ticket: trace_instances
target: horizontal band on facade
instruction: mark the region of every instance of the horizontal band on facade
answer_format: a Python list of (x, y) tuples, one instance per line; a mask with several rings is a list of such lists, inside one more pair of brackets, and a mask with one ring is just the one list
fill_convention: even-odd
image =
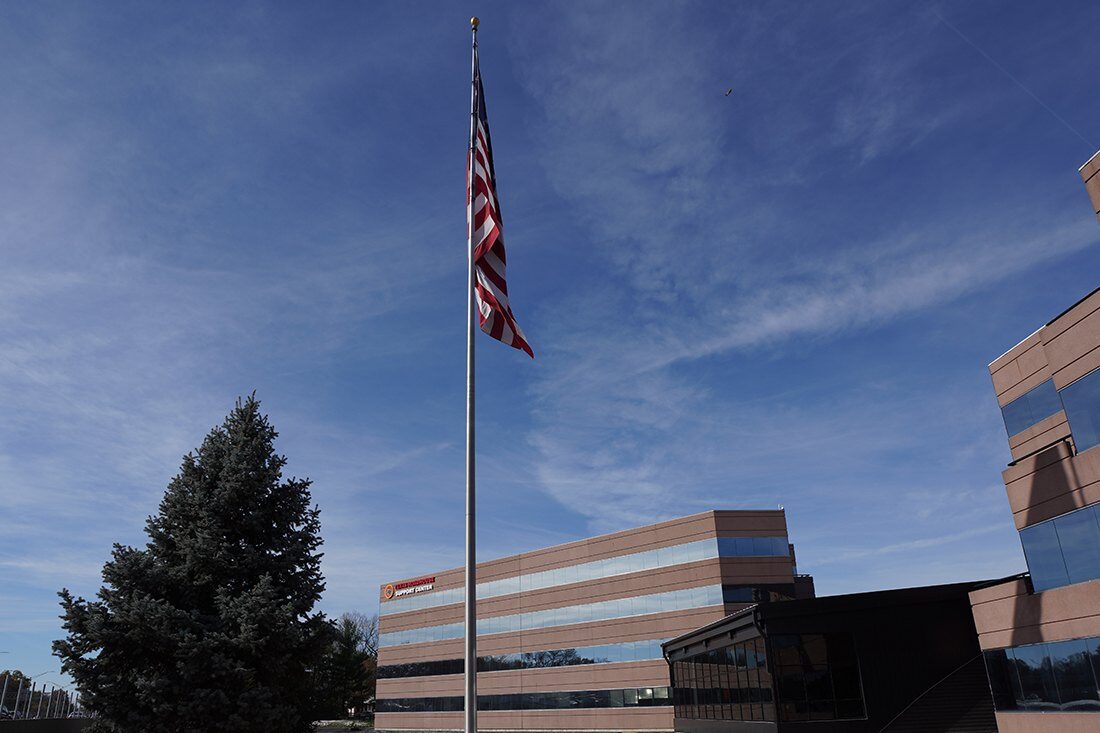
[[(597, 690), (581, 690), (477, 695), (477, 711), (504, 711), (567, 710), (613, 708), (658, 707), (671, 706), (671, 689), (667, 686), (656, 687)], [(421, 713), (460, 712), (464, 710), (464, 697), (460, 695), (452, 696), (390, 698), (377, 700), (376, 713)]]
[[(647, 615), (707, 606), (720, 606), (724, 603), (721, 585), (707, 585), (684, 589), (547, 609), (478, 619), (477, 626), (478, 637), (494, 634), (524, 631), (635, 616)], [(379, 634), (379, 648), (444, 640), (463, 637), (465, 627), (463, 622), (421, 627)]]
[[(663, 658), (661, 647), (662, 640), (656, 639), (611, 644), (536, 651), (508, 654), (479, 656), (477, 663), (478, 672), (514, 671), (518, 670), (556, 668), (600, 664), (658, 660)], [(399, 664), (383, 665), (377, 668), (377, 679), (394, 679), (455, 674), (461, 674), (465, 670), (464, 658), (452, 658)]]
[[(479, 583), (477, 595), (479, 600), (614, 577), (634, 573), (719, 558), (746, 557), (783, 557), (791, 555), (787, 536), (765, 537), (717, 537), (664, 547)], [(464, 587), (446, 588), (382, 601), (379, 613), (383, 616), (461, 603), (465, 600)]]

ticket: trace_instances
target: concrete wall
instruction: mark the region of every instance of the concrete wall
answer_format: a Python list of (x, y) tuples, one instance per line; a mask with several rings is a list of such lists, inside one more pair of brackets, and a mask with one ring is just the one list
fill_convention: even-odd
[(1098, 726), (1095, 713), (998, 713), (996, 716), (999, 733), (1096, 733)]
[(81, 719), (54, 719), (50, 720), (0, 721), (1, 730), (5, 733), (78, 733), (90, 725), (90, 721)]
[[(970, 599), (982, 650), (1095, 636), (1100, 636), (1100, 580), (1064, 586), (1035, 594), (1028, 593), (1026, 581), (1018, 580), (971, 592)], [(1095, 720), (1097, 727), (1100, 731), (1100, 720)]]

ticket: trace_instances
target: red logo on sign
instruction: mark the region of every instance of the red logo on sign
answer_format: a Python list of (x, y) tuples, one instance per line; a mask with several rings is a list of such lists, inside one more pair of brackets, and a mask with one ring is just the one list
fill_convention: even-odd
[(397, 591), (405, 588), (419, 586), (429, 584), (433, 584), (435, 581), (435, 577), (431, 576), (409, 581), (398, 583), (394, 586)]

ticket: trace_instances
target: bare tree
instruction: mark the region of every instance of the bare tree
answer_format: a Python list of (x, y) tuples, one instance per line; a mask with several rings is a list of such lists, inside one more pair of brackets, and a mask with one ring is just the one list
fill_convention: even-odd
[(374, 697), (377, 660), (378, 636), (378, 617), (352, 611), (345, 613), (332, 624), (330, 640), (319, 678), (318, 697), (325, 717), (342, 717), (349, 713), (360, 714)]
[(379, 620), (377, 614), (369, 615), (356, 611), (352, 611), (343, 614), (342, 619), (349, 619), (354, 622), (360, 631), (362, 639), (362, 650), (373, 657), (377, 657)]

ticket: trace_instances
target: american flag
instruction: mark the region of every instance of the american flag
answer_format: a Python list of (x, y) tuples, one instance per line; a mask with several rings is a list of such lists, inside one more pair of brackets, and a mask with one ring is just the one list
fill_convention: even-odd
[[(468, 155), (467, 168), (467, 182), (472, 180), (473, 214), (472, 237), (476, 278), (475, 292), (481, 329), (495, 339), (525, 352), (533, 358), (533, 352), (514, 317), (509, 302), (505, 273), (506, 257), (499, 202), (497, 196), (490, 136), (486, 113), (483, 88), (475, 48), (474, 71), (474, 107), (477, 123), (472, 145), (473, 173), (471, 177), (469, 167), (471, 163)], [(471, 193), (468, 187), (467, 194), (468, 213)]]

